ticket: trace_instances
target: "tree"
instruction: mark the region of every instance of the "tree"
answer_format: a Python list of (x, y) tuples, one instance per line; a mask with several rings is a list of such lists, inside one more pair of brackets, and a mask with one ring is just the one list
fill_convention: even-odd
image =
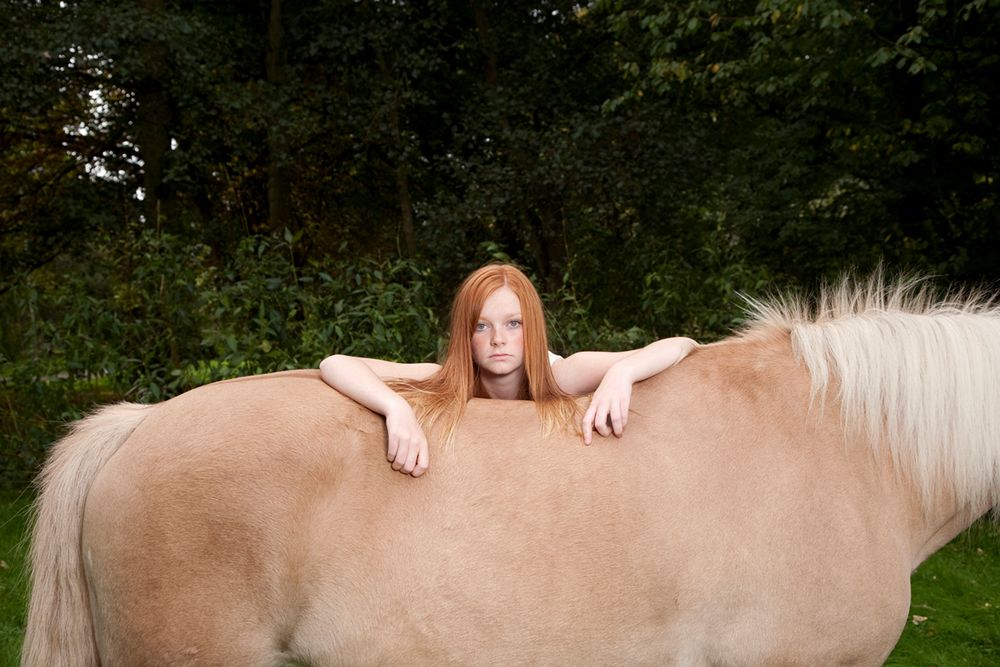
[(840, 1), (728, 3), (707, 1), (686, 3), (604, 2), (597, 3), (630, 53), (621, 67), (633, 79), (633, 87), (611, 105), (648, 104), (649, 98), (683, 97), (702, 107), (734, 149), (716, 199), (730, 202), (723, 210), (742, 240), (775, 270), (804, 278), (839, 271), (847, 264), (870, 265), (880, 255), (891, 261), (968, 279), (995, 276), (997, 232), (988, 220), (995, 216), (996, 158), (990, 147), (996, 135), (996, 29), (1000, 3), (983, 1), (887, 4)]

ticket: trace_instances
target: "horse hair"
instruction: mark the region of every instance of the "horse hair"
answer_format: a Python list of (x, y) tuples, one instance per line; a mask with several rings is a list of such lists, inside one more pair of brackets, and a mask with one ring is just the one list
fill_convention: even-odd
[(994, 506), (995, 515), (1000, 509), (994, 489), (1000, 488), (1000, 412), (995, 408), (1000, 397), (1000, 305), (982, 291), (955, 292), (936, 300), (927, 279), (904, 277), (889, 282), (880, 270), (864, 281), (845, 276), (837, 285), (824, 287), (815, 301), (795, 295), (759, 300), (748, 299), (750, 318), (744, 337), (779, 332), (790, 335), (794, 355), (810, 372), (812, 397), (822, 404), (835, 380), (846, 435), (866, 437), (878, 453), (886, 446), (897, 470), (909, 472), (926, 505), (947, 479), (958, 505)]

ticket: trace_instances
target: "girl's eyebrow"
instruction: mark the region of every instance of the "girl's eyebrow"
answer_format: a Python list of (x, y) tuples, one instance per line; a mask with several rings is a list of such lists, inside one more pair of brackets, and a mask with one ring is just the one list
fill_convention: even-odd
[[(515, 313), (507, 314), (499, 318), (503, 320), (510, 319), (521, 319), (521, 315), (520, 311)], [(487, 319), (481, 316), (480, 315), (479, 321), (484, 321)]]

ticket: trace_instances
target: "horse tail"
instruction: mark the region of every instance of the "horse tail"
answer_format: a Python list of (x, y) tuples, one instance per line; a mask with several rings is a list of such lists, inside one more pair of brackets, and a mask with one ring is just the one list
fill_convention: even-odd
[(69, 433), (54, 446), (37, 482), (40, 492), (35, 504), (35, 515), (30, 553), (31, 591), (22, 655), (22, 667), (91, 667), (99, 664), (81, 548), (81, 535), (84, 507), (90, 489), (100, 470), (117, 451), (147, 414), (148, 405), (121, 403), (103, 409), (74, 424)]

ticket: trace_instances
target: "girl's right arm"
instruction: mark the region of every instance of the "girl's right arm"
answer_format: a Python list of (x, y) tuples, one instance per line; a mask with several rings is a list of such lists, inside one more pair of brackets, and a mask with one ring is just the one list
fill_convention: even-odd
[(393, 469), (418, 477), (428, 470), (429, 458), (427, 440), (409, 403), (385, 384), (382, 378), (425, 379), (441, 368), (436, 364), (407, 364), (343, 355), (332, 355), (323, 360), (320, 365), (321, 377), (327, 384), (366, 407), (384, 416), (388, 433), (387, 458), (392, 464)]

